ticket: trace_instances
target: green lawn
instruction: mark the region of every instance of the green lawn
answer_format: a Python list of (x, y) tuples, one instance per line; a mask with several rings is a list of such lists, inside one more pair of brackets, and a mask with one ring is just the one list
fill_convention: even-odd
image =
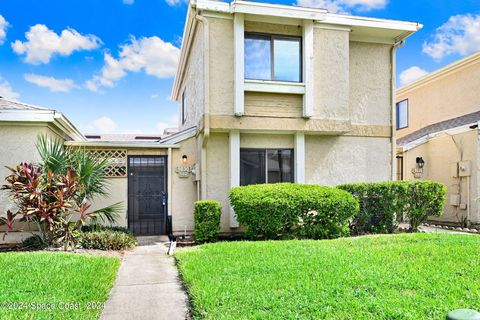
[(113, 285), (120, 262), (118, 258), (65, 253), (33, 252), (0, 254), (0, 319), (97, 319), (103, 308), (102, 304), (106, 301), (109, 291)]
[(480, 236), (441, 234), (403, 234), (360, 237), (320, 241), (293, 241), (237, 242), (209, 244), (180, 251), (176, 254), (181, 272), (192, 302), (194, 317), (200, 319), (443, 319), (449, 310), (460, 308), (480, 309)]

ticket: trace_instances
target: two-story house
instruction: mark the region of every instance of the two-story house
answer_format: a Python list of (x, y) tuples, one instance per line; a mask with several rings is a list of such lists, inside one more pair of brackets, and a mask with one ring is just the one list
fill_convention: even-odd
[[(99, 136), (70, 135), (76, 128), (57, 125), (56, 117), (41, 120), (31, 108), (21, 103), (6, 101), (0, 107), (0, 131), (9, 133), (9, 137), (24, 136), (28, 143), (19, 150), (13, 140), (0, 140), (0, 154), (9, 155), (1, 159), (0, 165), (15, 165), (23, 161), (35, 161), (39, 159), (35, 146), (35, 135), (39, 133), (38, 126), (54, 126), (57, 133), (51, 137), (63, 139), (67, 146), (84, 148), (101, 159), (109, 159), (110, 195), (95, 200), (92, 208), (122, 201), (126, 208), (117, 223), (130, 229), (137, 235), (166, 234), (170, 220), (175, 234), (192, 233), (194, 226), (193, 212), (195, 200), (214, 199), (222, 203), (221, 232), (226, 233), (240, 231), (234, 212), (229, 208), (228, 191), (235, 186), (261, 183), (292, 182), (333, 186), (339, 183), (388, 180), (396, 178), (395, 135), (395, 54), (406, 38), (422, 27), (416, 23), (334, 14), (327, 10), (242, 1), (229, 3), (209, 0), (198, 0), (189, 3), (182, 44), (180, 60), (171, 96), (179, 103), (179, 132), (159, 140), (136, 137), (132, 141), (106, 140)], [(8, 199), (0, 197), (0, 212), (10, 206)], [(58, 118), (59, 112), (46, 110), (51, 114)], [(24, 133), (27, 127), (32, 130), (30, 136)]]
[[(423, 26), (417, 23), (334, 14), (327, 10), (242, 1), (225, 2), (198, 0), (190, 3), (185, 26), (180, 60), (172, 93), (172, 98), (179, 102), (180, 130), (195, 129), (195, 142), (191, 151), (197, 162), (197, 198), (202, 199), (215, 199), (221, 202), (224, 210), (221, 226), (223, 232), (234, 231), (238, 226), (234, 213), (229, 207), (228, 189), (240, 185), (282, 182), (292, 182), (333, 186), (339, 183), (388, 180), (396, 178), (395, 147), (395, 92), (395, 52), (405, 39)], [(174, 230), (179, 230), (175, 215), (191, 215), (191, 210), (183, 212), (175, 211), (175, 204), (172, 209)], [(190, 222), (186, 229), (193, 227)]]
[(468, 224), (480, 224), (480, 211), (478, 198), (480, 194), (479, 170), (480, 166), (480, 139), (478, 126), (480, 119), (480, 52), (477, 52), (427, 75), (398, 89), (397, 94), (397, 123), (398, 167), (399, 179), (428, 179), (444, 182), (448, 188), (447, 202), (444, 215), (440, 217), (432, 217), (432, 220), (443, 223)]

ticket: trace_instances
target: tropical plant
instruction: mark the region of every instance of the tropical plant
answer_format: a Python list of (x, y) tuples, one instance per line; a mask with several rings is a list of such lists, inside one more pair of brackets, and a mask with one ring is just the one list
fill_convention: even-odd
[(118, 213), (122, 208), (121, 203), (116, 203), (108, 207), (92, 211), (90, 209), (92, 199), (96, 196), (108, 194), (107, 181), (104, 175), (107, 164), (105, 160), (98, 160), (92, 157), (84, 150), (78, 150), (71, 148), (63, 148), (63, 142), (56, 140), (49, 140), (44, 136), (40, 136), (36, 145), (42, 159), (41, 164), (22, 163), (15, 168), (6, 167), (12, 172), (6, 179), (6, 184), (2, 186), (2, 190), (7, 190), (17, 209), (16, 212), (8, 211), (6, 217), (0, 217), (0, 223), (7, 224), (7, 232), (13, 230), (15, 218), (20, 216), (20, 220), (36, 223), (41, 232), (43, 241), (48, 245), (64, 244), (65, 249), (75, 244), (74, 232), (89, 222), (96, 223), (99, 218), (104, 221), (112, 223), (116, 220)]

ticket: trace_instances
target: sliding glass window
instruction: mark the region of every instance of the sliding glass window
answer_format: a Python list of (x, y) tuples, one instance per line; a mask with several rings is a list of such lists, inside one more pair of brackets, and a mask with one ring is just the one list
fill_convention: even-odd
[(246, 33), (245, 38), (244, 49), (245, 79), (258, 80), (268, 80), (292, 82), (302, 82), (302, 68), (301, 37), (270, 35), (251, 33)]
[(267, 183), (290, 182), (294, 182), (293, 169), (294, 161), (292, 149), (240, 149), (240, 185), (261, 184)]

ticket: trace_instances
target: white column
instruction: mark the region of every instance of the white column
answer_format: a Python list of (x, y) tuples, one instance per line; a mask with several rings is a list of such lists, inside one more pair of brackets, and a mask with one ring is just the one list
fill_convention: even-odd
[[(230, 173), (230, 188), (236, 187), (240, 185), (240, 134), (239, 130), (232, 130), (229, 134), (229, 151)], [(236, 228), (240, 226), (235, 216), (234, 211), (232, 207), (230, 207), (230, 228)]]
[(294, 138), (294, 167), (295, 183), (305, 183), (305, 136), (303, 132), (296, 132)]
[(235, 13), (234, 16), (234, 88), (234, 114), (241, 117), (244, 113), (244, 14), (239, 13)]
[(313, 116), (313, 96), (314, 92), (313, 71), (313, 61), (314, 57), (313, 52), (313, 44), (314, 40), (313, 29), (313, 21), (309, 20), (304, 20), (303, 29), (303, 81), (305, 85), (305, 93), (303, 97), (303, 116), (307, 118)]

